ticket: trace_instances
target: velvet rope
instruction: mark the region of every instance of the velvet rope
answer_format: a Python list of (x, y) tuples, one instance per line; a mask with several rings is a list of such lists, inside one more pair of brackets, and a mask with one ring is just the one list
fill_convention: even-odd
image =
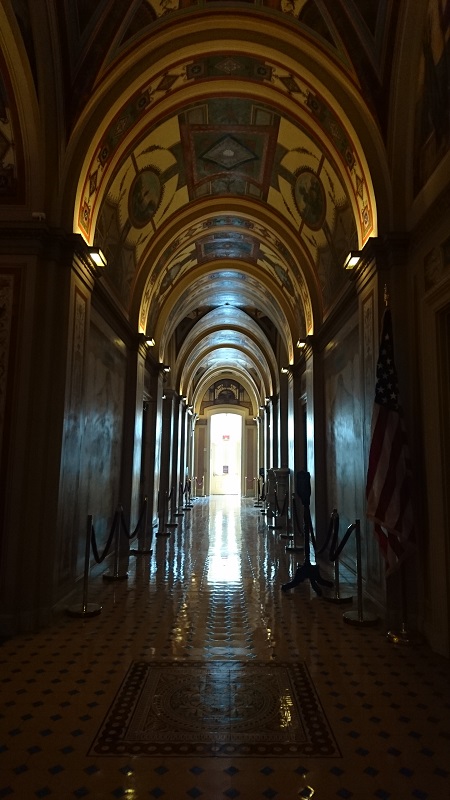
[(324, 552), (327, 548), (330, 541), (335, 542), (337, 538), (339, 530), (339, 516), (337, 513), (336, 509), (333, 509), (330, 519), (326, 538), (324, 544), (318, 552), (319, 555)]
[(139, 518), (136, 526), (134, 532), (130, 533), (126, 522), (124, 516), (122, 506), (121, 509), (121, 518), (125, 534), (130, 541), (135, 538), (140, 529), (144, 516), (147, 504), (147, 498), (144, 498), (143, 504)]
[(99, 564), (105, 559), (109, 552), (119, 518), (119, 510), (116, 510), (114, 515), (112, 524), (108, 539), (103, 552), (101, 556), (99, 556), (96, 540), (95, 531), (93, 524), (91, 530), (91, 539), (92, 549), (95, 561)]
[(351, 534), (356, 527), (356, 523), (351, 523), (343, 537), (341, 542), (338, 547), (336, 547), (337, 537), (333, 541), (330, 551), (329, 556), (331, 561), (334, 561), (338, 559), (346, 544)]

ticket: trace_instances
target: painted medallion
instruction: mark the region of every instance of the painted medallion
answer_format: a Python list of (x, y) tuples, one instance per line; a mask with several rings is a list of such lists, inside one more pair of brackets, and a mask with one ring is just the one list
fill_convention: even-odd
[(135, 177), (130, 188), (128, 202), (130, 221), (135, 228), (142, 228), (151, 220), (159, 205), (161, 197), (161, 184), (159, 176), (154, 170), (148, 168), (139, 172)]
[(326, 209), (326, 203), (325, 192), (322, 183), (316, 174), (311, 169), (304, 169), (297, 173), (293, 192), (296, 205), (302, 219), (307, 226), (314, 230), (320, 229), (324, 221)]

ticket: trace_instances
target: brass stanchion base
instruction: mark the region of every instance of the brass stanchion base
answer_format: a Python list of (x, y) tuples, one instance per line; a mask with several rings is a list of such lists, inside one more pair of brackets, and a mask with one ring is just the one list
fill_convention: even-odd
[(112, 582), (114, 581), (127, 580), (128, 578), (128, 573), (126, 573), (121, 575), (107, 574), (103, 574), (103, 580)]
[(406, 629), (402, 629), (400, 632), (390, 631), (387, 634), (387, 640), (395, 644), (410, 646), (419, 645), (421, 642), (421, 638), (416, 635), (408, 633)]
[(372, 614), (362, 614), (357, 610), (354, 610), (343, 613), (343, 618), (346, 623), (351, 624), (357, 626), (368, 626), (375, 625), (379, 621), (377, 616)]
[(73, 606), (66, 609), (66, 613), (70, 616), (79, 618), (86, 617), (88, 618), (96, 616), (100, 614), (102, 610), (102, 606), (92, 603), (88, 603), (81, 608), (78, 605), (77, 607)]

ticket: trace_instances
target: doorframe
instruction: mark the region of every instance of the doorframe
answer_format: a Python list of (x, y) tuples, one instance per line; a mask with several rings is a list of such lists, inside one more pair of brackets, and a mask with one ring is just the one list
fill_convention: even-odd
[(248, 410), (235, 406), (227, 404), (215, 405), (204, 410), (204, 415), (207, 424), (206, 441), (207, 458), (205, 460), (205, 494), (210, 495), (211, 483), (210, 465), (211, 461), (211, 417), (220, 414), (234, 414), (241, 417), (241, 456), (240, 495), (242, 498), (245, 494), (244, 484), (245, 480), (245, 467), (247, 455), (246, 449), (245, 422), (249, 415)]

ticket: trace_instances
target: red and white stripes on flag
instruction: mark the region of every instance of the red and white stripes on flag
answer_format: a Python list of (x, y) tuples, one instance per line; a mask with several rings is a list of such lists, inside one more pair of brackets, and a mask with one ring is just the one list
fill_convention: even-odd
[(402, 411), (399, 400), (398, 383), (394, 359), (391, 309), (386, 308), (383, 316), (379, 355), (377, 365), (377, 378), (372, 419), (372, 427), (366, 487), (366, 497), (367, 501), (366, 516), (374, 522), (376, 536), (383, 556), (386, 562), (387, 574), (393, 572), (405, 558), (415, 539), (414, 522), (411, 498), (411, 471)]

